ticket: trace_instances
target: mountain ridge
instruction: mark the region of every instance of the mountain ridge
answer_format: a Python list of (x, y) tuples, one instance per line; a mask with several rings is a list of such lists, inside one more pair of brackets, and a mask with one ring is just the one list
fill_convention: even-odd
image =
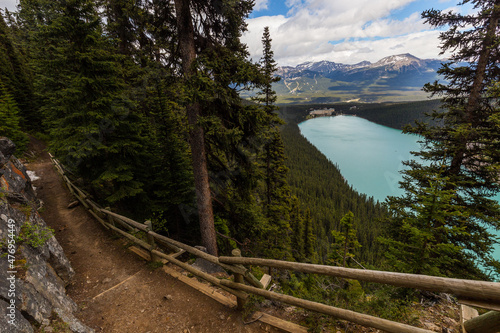
[(436, 59), (421, 59), (409, 53), (388, 56), (381, 59), (374, 63), (366, 60), (355, 64), (344, 64), (326, 60), (316, 61), (310, 61), (299, 64), (295, 66), (279, 66), (276, 75), (281, 76), (284, 72), (295, 71), (301, 71), (306, 70), (318, 72), (331, 72), (337, 70), (346, 71), (344, 70), (362, 69), (382, 67), (399, 68), (406, 66), (411, 66), (424, 67), (429, 63), (434, 63), (439, 62), (440, 64), (442, 60)]
[(441, 66), (442, 60), (434, 59), (421, 59), (408, 53), (385, 57), (374, 63), (365, 61), (355, 64), (343, 64), (325, 60), (314, 62), (310, 61), (293, 66), (279, 66), (275, 74), (281, 77), (281, 81), (277, 82), (274, 86), (280, 101), (287, 100), (294, 102), (301, 101), (322, 102), (334, 102), (345, 101), (354, 99), (367, 102), (382, 101), (422, 100), (428, 96), (420, 90), (424, 84), (438, 79), (437, 69)]

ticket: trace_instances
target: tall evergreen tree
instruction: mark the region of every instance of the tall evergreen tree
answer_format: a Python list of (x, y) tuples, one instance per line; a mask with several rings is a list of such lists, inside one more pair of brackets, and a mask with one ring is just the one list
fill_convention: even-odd
[(307, 259), (313, 263), (316, 263), (318, 259), (316, 249), (316, 239), (314, 227), (312, 218), (311, 213), (309, 208), (307, 208), (304, 217), (304, 223), (305, 227), (304, 234), (304, 254)]
[(103, 34), (102, 27), (94, 2), (89, 0), (70, 0), (62, 2), (39, 2), (33, 8), (31, 2), (22, 2), (20, 15), (25, 19), (32, 42), (36, 44), (34, 56), (38, 78), (37, 83), (38, 90), (43, 99), (43, 110), (52, 139), (51, 147), (62, 162), (82, 176), (100, 194), (110, 202), (115, 202), (135, 196), (142, 192), (142, 184), (137, 177), (136, 162), (142, 149), (140, 132), (143, 121), (135, 114), (129, 111), (134, 107), (126, 93), (122, 76), (120, 59), (115, 54), (109, 39)]
[(356, 233), (357, 233), (356, 229), (354, 226), (354, 214), (350, 211), (344, 215), (340, 222), (340, 226), (339, 230), (332, 230), (332, 234), (333, 240), (331, 257), (335, 263), (337, 259), (340, 259), (343, 267), (346, 267), (347, 258), (351, 258), (355, 256), (355, 251), (361, 246), (358, 241)]
[(14, 99), (10, 94), (1, 80), (0, 81), (0, 136), (5, 136), (12, 140), (16, 145), (18, 153), (22, 153), (26, 148), (28, 141), (28, 137), (21, 129), (20, 125), (21, 119), (19, 115), (19, 110)]
[(137, 31), (135, 30), (133, 25), (137, 15), (140, 15), (140, 9), (141, 9), (136, 1), (124, 0), (106, 0), (104, 3), (107, 22), (107, 27), (110, 34), (115, 40), (117, 45), (118, 51), (122, 54), (131, 56), (134, 48), (133, 45), (137, 38)]
[[(201, 114), (201, 108), (200, 101), (195, 100), (187, 105), (186, 108), (190, 128), (190, 141), (192, 153), (192, 159), (198, 211), (200, 219), (200, 227), (202, 240), (209, 253), (216, 255), (218, 254), (211, 196), (208, 172), (208, 168), (207, 155), (205, 149), (205, 132), (199, 123)], [(192, 1), (175, 0), (175, 6), (177, 18), (177, 27), (179, 34), (179, 44), (183, 73), (187, 84), (196, 76), (197, 72), (195, 68), (196, 54), (194, 20), (191, 9)]]
[[(255, 208), (252, 204), (253, 196), (249, 190), (253, 185), (250, 175), (253, 167), (249, 150), (252, 146), (250, 137), (255, 134), (259, 126), (258, 109), (243, 104), (237, 90), (252, 83), (257, 72), (256, 67), (250, 63), (245, 45), (239, 40), (246, 27), (244, 20), (252, 8), (252, 1), (235, 1), (223, 0), (204, 1), (194, 0), (188, 1), (174, 0), (177, 23), (177, 34), (181, 62), (187, 94), (186, 112), (190, 128), (190, 140), (194, 176), (201, 233), (204, 244), (210, 253), (217, 254), (216, 237), (214, 224), (210, 178), (213, 183), (225, 184), (225, 190), (217, 193), (222, 201), (220, 206), (231, 218), (248, 214), (252, 215)], [(230, 206), (238, 210), (226, 209)]]
[(9, 90), (9, 95), (14, 99), (19, 109), (19, 113), (21, 125), (25, 128), (34, 130), (41, 131), (40, 125), (41, 119), (35, 100), (32, 81), (32, 75), (26, 58), (23, 54), (21, 47), (17, 42), (11, 27), (7, 25), (0, 10), (0, 82), (3, 82), (3, 89)]
[[(390, 198), (389, 204), (395, 215), (394, 223), (408, 231), (420, 228), (421, 234), (411, 237), (414, 255), (433, 242), (434, 248), (433, 257), (440, 256), (436, 251), (448, 256), (458, 264), (451, 271), (438, 260), (434, 262), (435, 267), (428, 267), (427, 273), (463, 275), (467, 273), (462, 266), (472, 266), (480, 263), (499, 272), (500, 265), (491, 255), (495, 237), (490, 230), (499, 230), (498, 219), (500, 207), (492, 197), (500, 191), (499, 173), (500, 163), (500, 128), (495, 120), (500, 110), (497, 99), (490, 94), (491, 90), (500, 79), (500, 36), (498, 23), (500, 16), (500, 2), (496, 1), (473, 0), (462, 2), (473, 4), (477, 13), (463, 16), (455, 13), (430, 10), (424, 12), (423, 17), (431, 24), (438, 27), (449, 25), (449, 29), (441, 34), (442, 52), (453, 51), (452, 58), (438, 71), (449, 83), (434, 82), (425, 86), (425, 90), (443, 99), (442, 109), (435, 111), (431, 116), (443, 126), (420, 124), (406, 131), (424, 137), (422, 150), (414, 154), (422, 160), (406, 162), (410, 169), (404, 173), (403, 187), (407, 193), (399, 198)], [(410, 207), (414, 215), (406, 216)], [(461, 29), (468, 25), (472, 29)]]
[(260, 61), (260, 67), (261, 77), (258, 86), (260, 88), (253, 100), (263, 108), (266, 123), (260, 135), (263, 145), (261, 157), (265, 187), (264, 202), (264, 210), (269, 223), (269, 227), (265, 234), (269, 240), (268, 245), (272, 247), (273, 254), (268, 253), (269, 256), (286, 259), (291, 256), (291, 228), (290, 223), (291, 195), (287, 180), (288, 169), (285, 164), (284, 144), (279, 129), (278, 125), (283, 123), (276, 113), (277, 108), (275, 104), (276, 94), (272, 87), (272, 83), (277, 82), (281, 78), (274, 76), (277, 69), (272, 50), (269, 28), (265, 27), (262, 39), (263, 49), (263, 55)]
[(260, 85), (260, 91), (258, 91), (254, 100), (262, 105), (269, 116), (273, 118), (273, 122), (276, 124), (280, 123), (280, 119), (273, 113), (278, 109), (275, 104), (277, 99), (276, 93), (273, 89), (272, 84), (281, 80), (279, 76), (275, 76), (277, 69), (277, 65), (274, 59), (274, 54), (271, 44), (272, 40), (270, 36), (269, 27), (265, 26), (262, 39), (263, 49), (263, 55), (260, 61), (260, 63), (262, 74), (262, 81)]

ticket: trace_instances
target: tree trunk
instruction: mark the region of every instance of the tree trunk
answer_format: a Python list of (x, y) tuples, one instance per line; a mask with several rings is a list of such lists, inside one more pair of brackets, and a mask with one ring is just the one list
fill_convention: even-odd
[[(474, 111), (481, 96), (484, 83), (487, 65), (494, 44), (494, 40), (499, 19), (500, 19), (500, 1), (497, 0), (492, 9), (492, 13), (489, 22), (484, 40), (482, 49), (479, 55), (473, 84), (471, 88), (466, 109), (465, 120), (474, 125), (474, 122), (477, 122), (477, 117), (475, 117)], [(464, 161), (465, 155), (469, 142), (468, 138), (462, 138), (461, 143), (462, 145), (457, 153), (453, 157), (450, 168), (450, 173), (454, 175), (459, 174)]]
[[(195, 102), (187, 106), (187, 115), (190, 128), (189, 132), (192, 155), (192, 161), (198, 212), (202, 241), (208, 252), (214, 256), (218, 255), (216, 236), (212, 206), (212, 201), (209, 182), (207, 159), (205, 149), (205, 141), (203, 128), (199, 126), (198, 121), (201, 114), (201, 107), (199, 103)], [(194, 38), (194, 31), (190, 9), (190, 1), (182, 0), (175, 0), (175, 7), (177, 18), (177, 26), (183, 73), (186, 81), (195, 74), (193, 64), (196, 58), (196, 54)]]

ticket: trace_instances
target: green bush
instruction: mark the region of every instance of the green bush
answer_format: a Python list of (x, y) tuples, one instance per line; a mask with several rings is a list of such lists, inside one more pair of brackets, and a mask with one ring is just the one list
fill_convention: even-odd
[(42, 246), (52, 237), (54, 233), (53, 229), (36, 224), (32, 224), (28, 222), (24, 223), (18, 236), (17, 237), (16, 242), (18, 245), (22, 244), (26, 244), (33, 247), (33, 248), (37, 248)]

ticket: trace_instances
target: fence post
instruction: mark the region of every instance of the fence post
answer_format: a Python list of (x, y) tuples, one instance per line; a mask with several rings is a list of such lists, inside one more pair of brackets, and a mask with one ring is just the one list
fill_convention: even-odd
[(149, 249), (151, 260), (151, 261), (155, 261), (159, 260), (159, 257), (154, 254), (153, 251), (154, 250), (156, 249), (156, 246), (154, 237), (150, 234), (149, 235), (149, 231), (153, 231), (152, 224), (153, 223), (149, 220), (146, 220), (145, 223), (147, 229), (146, 232), (147, 238), (150, 245), (150, 251)]
[[(244, 280), (243, 275), (235, 273), (234, 274), (234, 282), (243, 284), (244, 282)], [(237, 297), (237, 309), (242, 311), (245, 304), (245, 300), (241, 298)], [(232, 255), (235, 257), (241, 257), (241, 251), (238, 249), (233, 249), (232, 251)]]
[(495, 333), (500, 331), (500, 312), (495, 311), (491, 311), (479, 316), (466, 321), (463, 326), (467, 333)]
[[(113, 217), (108, 214), (106, 214), (109, 222), (112, 226), (116, 227), (115, 222)], [(111, 208), (110, 207), (106, 207), (105, 210), (111, 211)]]

